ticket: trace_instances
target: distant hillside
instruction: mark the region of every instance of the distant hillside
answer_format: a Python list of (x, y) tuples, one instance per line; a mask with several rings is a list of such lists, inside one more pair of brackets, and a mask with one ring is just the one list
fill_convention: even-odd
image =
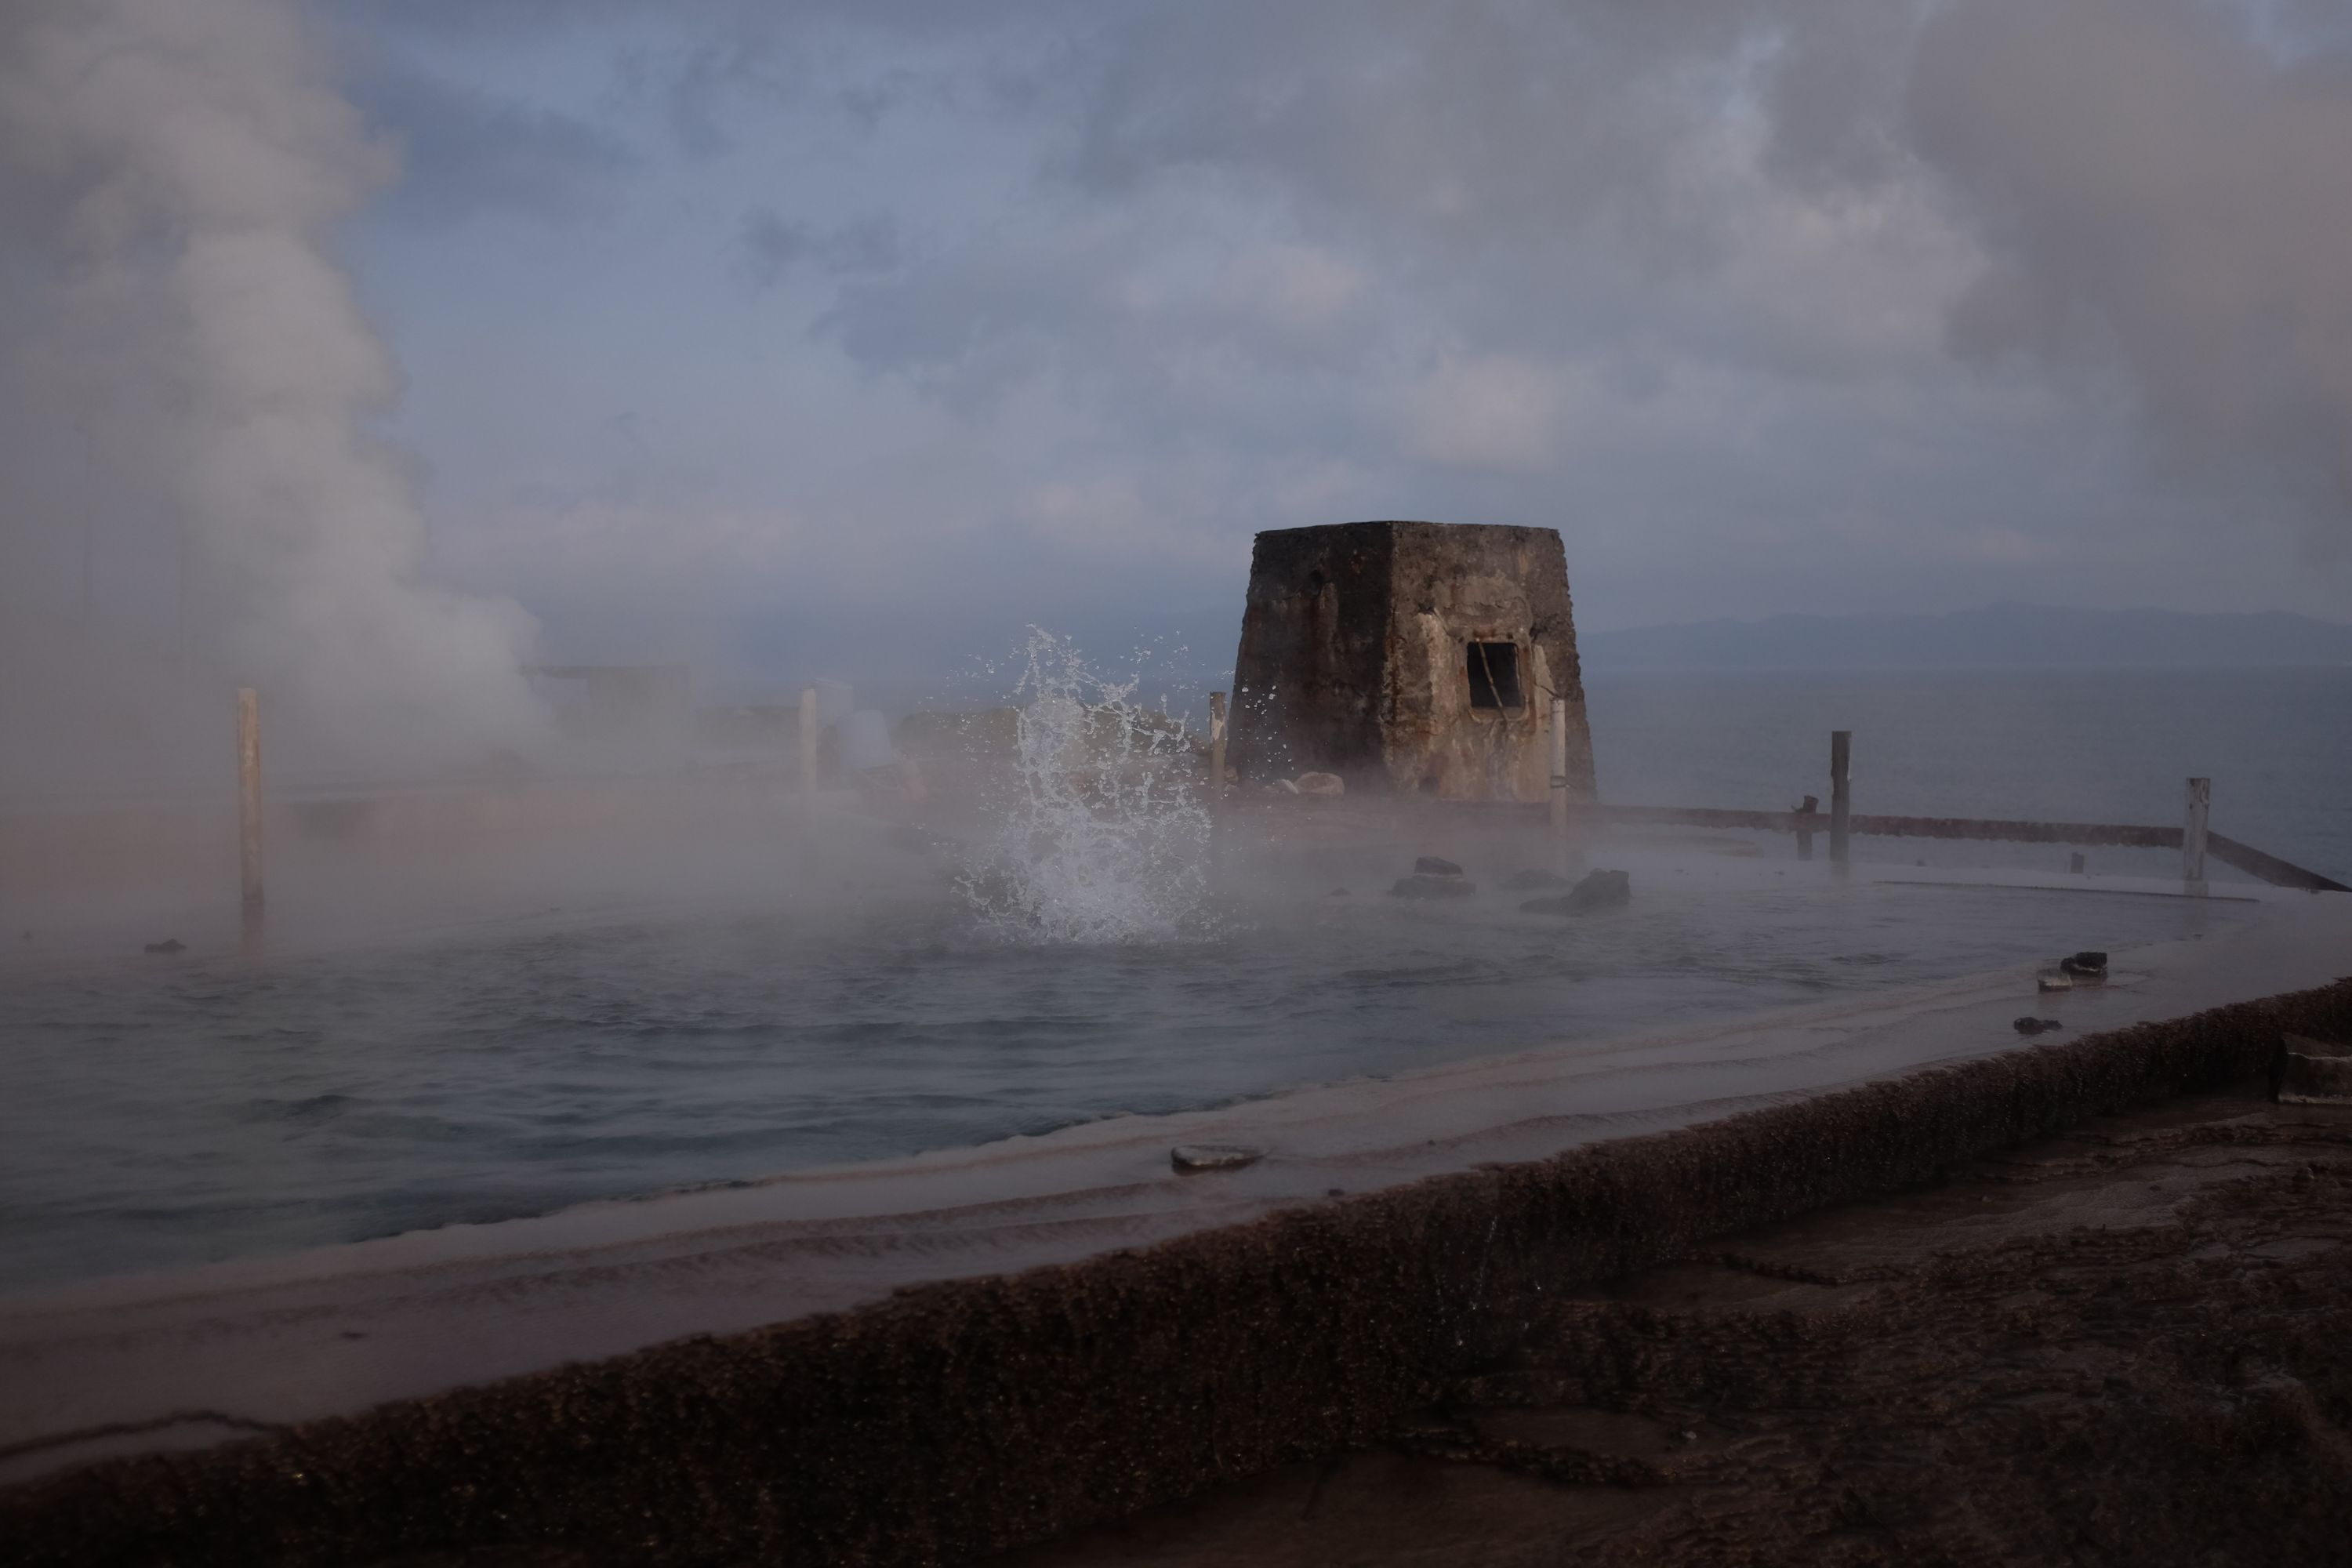
[(1751, 622), (1727, 620), (1586, 634), (1578, 638), (1583, 662), (1595, 670), (1655, 668), (2199, 668), (2352, 665), (2352, 626), (2285, 613), (2203, 615), (2152, 609), (2101, 610), (2004, 605), (1938, 616), (1777, 616)]

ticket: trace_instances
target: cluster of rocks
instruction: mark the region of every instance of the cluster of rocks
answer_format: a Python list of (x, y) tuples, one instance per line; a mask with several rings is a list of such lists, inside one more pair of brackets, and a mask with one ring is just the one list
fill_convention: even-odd
[[(2108, 954), (2104, 951), (2084, 950), (2061, 960), (2055, 969), (2042, 971), (2037, 976), (2037, 989), (2043, 993), (2071, 990), (2077, 982), (2102, 983), (2106, 979)], [(2062, 1020), (2026, 1016), (2013, 1019), (2012, 1026), (2019, 1035), (2030, 1037), (2063, 1028)]]
[(2103, 983), (2107, 977), (2107, 952), (2085, 949), (2062, 960), (2055, 969), (2043, 971), (2038, 976), (2038, 989), (2043, 992), (2061, 992), (2072, 989), (2078, 981), (2087, 983)]
[[(1573, 915), (1627, 905), (1631, 900), (1630, 876), (1622, 870), (1594, 870), (1573, 883), (1564, 876), (1539, 868), (1513, 873), (1503, 884), (1507, 890), (1523, 892), (1557, 889), (1569, 889), (1562, 895), (1528, 900), (1519, 906), (1523, 912), (1555, 915)], [(1476, 885), (1467, 879), (1459, 864), (1436, 857), (1421, 857), (1415, 860), (1412, 874), (1399, 879), (1389, 891), (1392, 897), (1424, 900), (1465, 898), (1476, 892)]]
[(1593, 870), (1576, 884), (1563, 896), (1532, 900), (1521, 904), (1522, 911), (1555, 915), (1573, 915), (1627, 905), (1631, 900), (1630, 875), (1622, 870)]

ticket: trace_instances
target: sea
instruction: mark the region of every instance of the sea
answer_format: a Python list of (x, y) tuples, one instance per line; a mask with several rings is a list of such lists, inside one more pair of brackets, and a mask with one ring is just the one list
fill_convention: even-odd
[[(1015, 843), (1065, 837), (1087, 918), (1020, 925), (955, 868), (812, 899), (780, 856), (776, 896), (706, 908), (677, 899), (354, 940), (254, 957), (197, 952), (0, 967), (0, 1292), (546, 1212), (570, 1205), (1033, 1134), (1109, 1115), (1206, 1108), (1296, 1087), (1672, 1027), (2028, 964), (2082, 945), (2116, 949), (2202, 933), (2232, 918), (2222, 902), (1836, 881), (1779, 842), (1701, 835), (1687, 853), (1737, 877), (1639, 871), (1628, 908), (1577, 922), (1526, 914), (1500, 885), (1526, 853), (1491, 849), (1465, 865), (1480, 895), (1438, 908), (1384, 896), (1412, 845), (1352, 862), (1326, 857), (1286, 876), (1204, 877), (1173, 909), (1166, 886), (1139, 889), (1130, 928), (1116, 921), (1121, 876), (1161, 876), (1196, 823), (1145, 823), (1153, 854), (1102, 868), (1084, 857), (1128, 853), (1053, 802), (1004, 825)], [(2352, 882), (2352, 669), (2199, 671), (1594, 674), (1587, 696), (1603, 798), (1636, 804), (1780, 808), (1827, 791), (1830, 731), (1852, 731), (1855, 809), (1873, 813), (2176, 824), (2189, 777), (2210, 778), (2214, 827), (2294, 862)], [(1861, 841), (1857, 856), (1902, 865), (2063, 870), (2065, 847)], [(2092, 849), (2094, 873), (2178, 879), (2178, 854)]]

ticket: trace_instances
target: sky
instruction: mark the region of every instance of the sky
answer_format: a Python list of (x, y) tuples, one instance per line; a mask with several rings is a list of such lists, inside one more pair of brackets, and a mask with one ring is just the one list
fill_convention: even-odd
[[(2352, 614), (2352, 8), (2330, 0), (19, 0), (0, 47), (0, 406), (13, 410), (6, 524), (17, 626), (197, 620), (186, 658), (302, 673), (322, 711), (472, 710), (481, 733), (521, 721), (500, 668), (519, 659), (692, 661), (709, 690), (753, 695), (814, 675), (900, 674), (1001, 651), (1027, 620), (1101, 640), (1233, 624), (1256, 531), (1381, 516), (1558, 527), (1585, 628), (1800, 613), (1941, 611), (2000, 601)], [(189, 126), (221, 127), (221, 156), (199, 163)], [(309, 428), (255, 432), (290, 407), (315, 411)]]

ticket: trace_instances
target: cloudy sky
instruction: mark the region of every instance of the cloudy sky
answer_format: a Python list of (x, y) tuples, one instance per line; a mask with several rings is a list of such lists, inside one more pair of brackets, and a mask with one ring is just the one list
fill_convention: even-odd
[[(1944, 610), (2002, 600), (2352, 615), (2352, 11), (2337, 0), (171, 0), (169, 28), (297, 26), (234, 101), (299, 88), (340, 159), (336, 196), (306, 216), (398, 379), (345, 394), (428, 521), (427, 575), (520, 605), (556, 658), (684, 658), (745, 681), (798, 677), (852, 642), (893, 663), (978, 652), (1024, 618), (1088, 628), (1234, 620), (1255, 531), (1391, 515), (1559, 527), (1589, 628), (1799, 611)], [(62, 153), (15, 209), (55, 221), (79, 186)], [(134, 40), (155, 31), (161, 0), (89, 0)]]

